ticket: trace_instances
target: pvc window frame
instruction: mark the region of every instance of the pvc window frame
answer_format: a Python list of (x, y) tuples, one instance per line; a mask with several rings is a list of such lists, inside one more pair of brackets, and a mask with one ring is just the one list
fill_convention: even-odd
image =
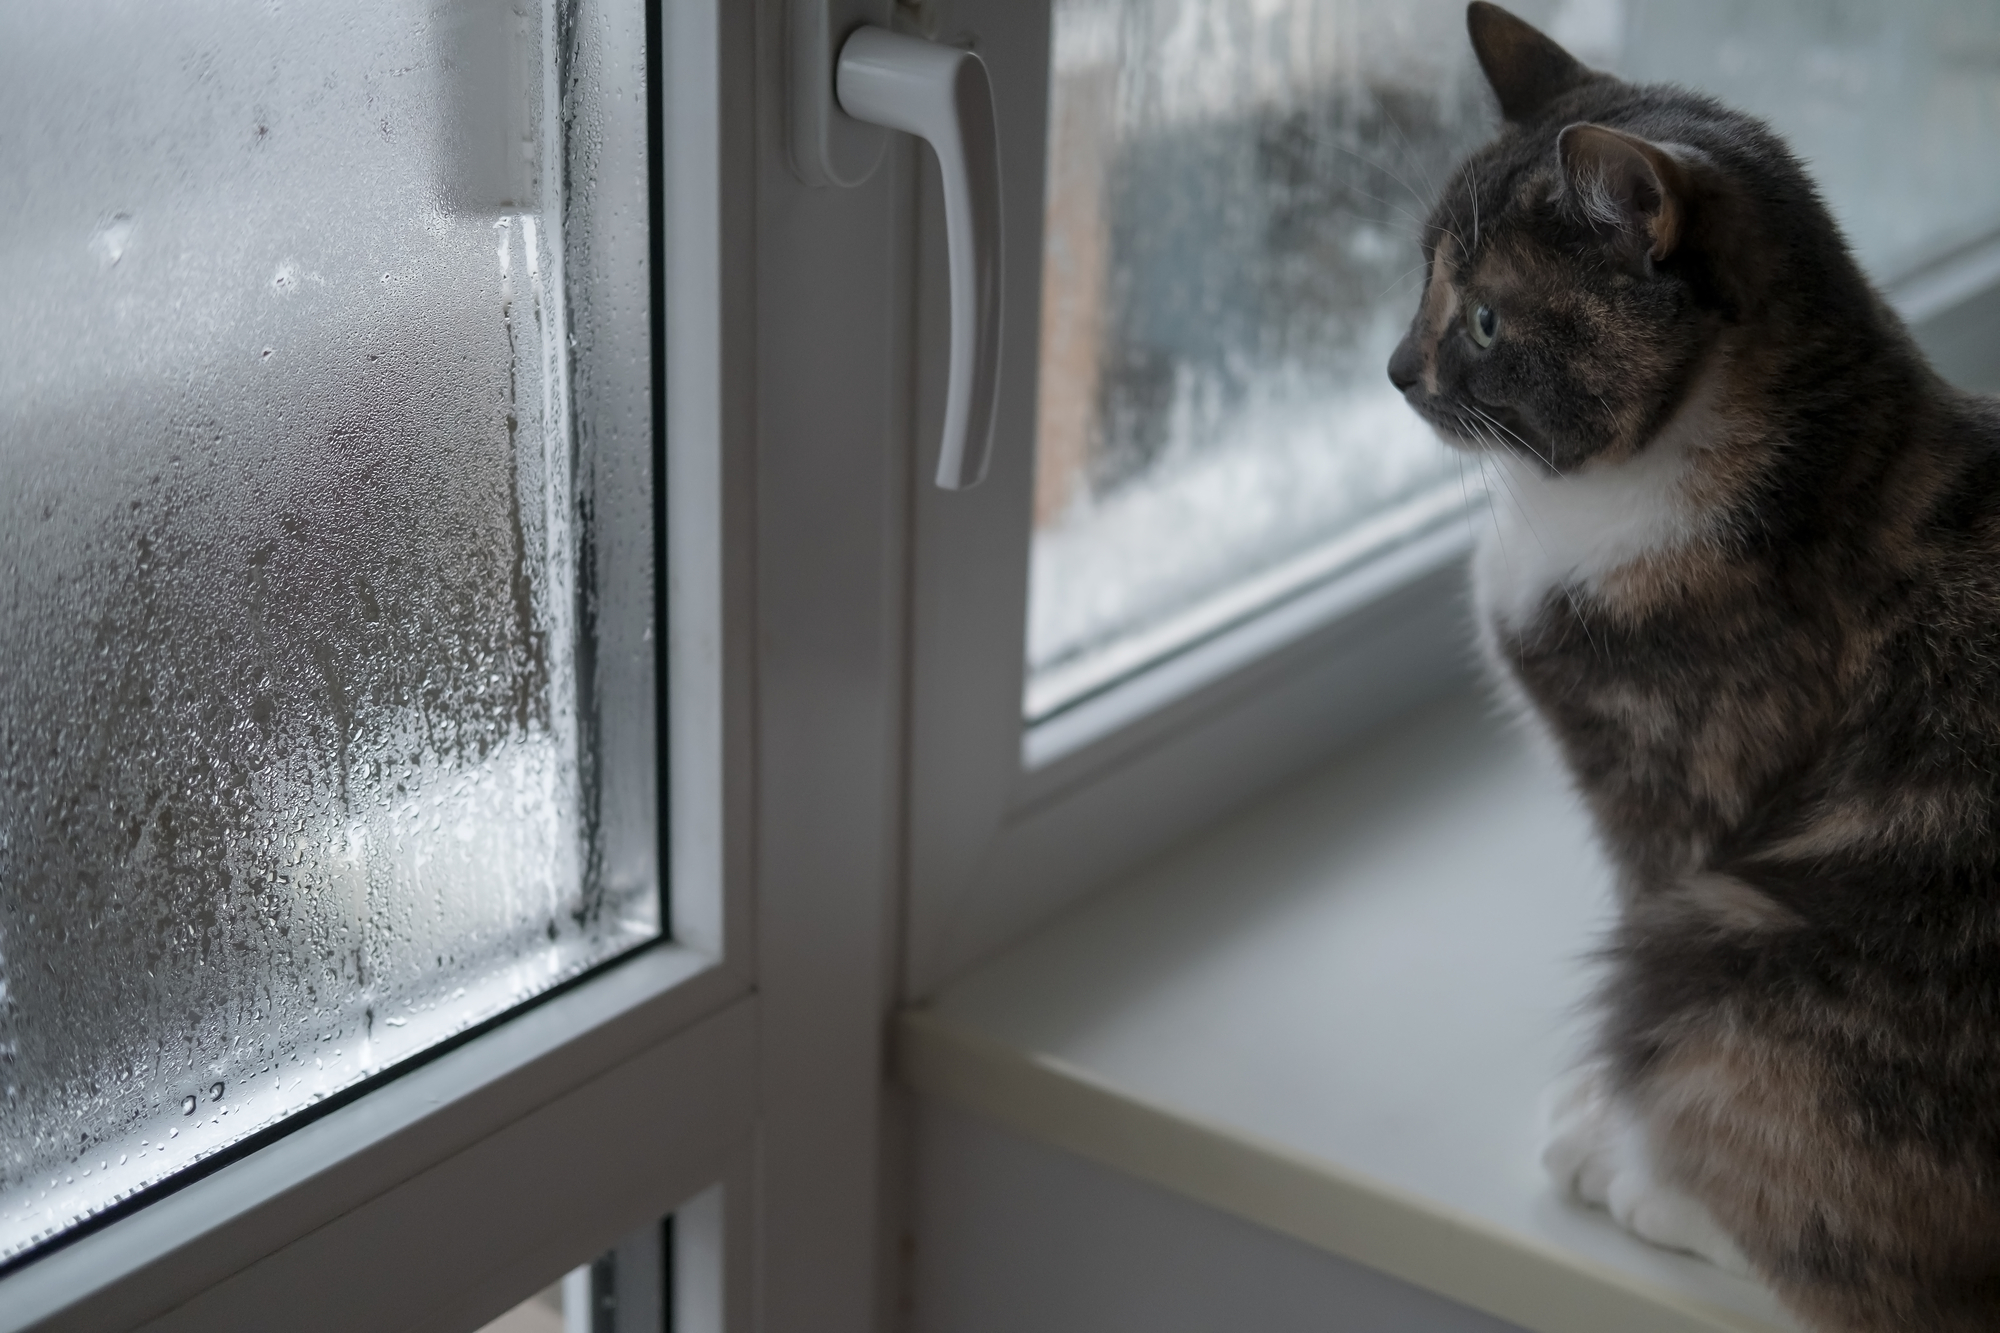
[[(1314, 764), (1335, 749), (1425, 699), (1468, 681), (1472, 669), (1460, 565), (1471, 538), (1456, 512), (1363, 560), (1339, 577), (1306, 585), (1031, 726), (1024, 718), (1023, 698), (1049, 84), (1051, 0), (953, 0), (924, 7), (941, 35), (966, 34), (991, 70), (1001, 132), (1005, 219), (1003, 364), (993, 464), (986, 483), (973, 493), (943, 494), (918, 486), (912, 536), (906, 993), (920, 1000), (1118, 873)], [(942, 224), (928, 181), (917, 190), (921, 260), (917, 310), (917, 440), (929, 440), (939, 419), (944, 331)]]
[(632, 1231), (688, 1205), (676, 1234), (680, 1328), (746, 1328), (760, 1073), (751, 919), (750, 646), (748, 475), (729, 465), (728, 437), (743, 433), (751, 368), (727, 311), (747, 306), (753, 255), (728, 237), (755, 199), (749, 159), (753, 14), (717, 0), (639, 0), (661, 94), (649, 111), (643, 54), (621, 68), (615, 51), (600, 51), (598, 115), (646, 128), (652, 167), (666, 169), (660, 216), (648, 204), (648, 161), (606, 161), (598, 208), (617, 214), (626, 260), (646, 252), (657, 276), (651, 329), (643, 305), (614, 316), (632, 327), (602, 329), (608, 347), (651, 338), (659, 351), (644, 391), (669, 382), (656, 493), (665, 496), (664, 672), (674, 708), (665, 754), (672, 888), (667, 935), (242, 1156), (23, 1264), (0, 1281), (0, 1331), (229, 1328), (466, 1330), (485, 1322)]

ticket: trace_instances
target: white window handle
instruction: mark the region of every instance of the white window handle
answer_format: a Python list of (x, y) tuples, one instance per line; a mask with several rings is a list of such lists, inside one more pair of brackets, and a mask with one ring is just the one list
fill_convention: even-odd
[(941, 488), (955, 490), (976, 485), (987, 472), (997, 399), (1002, 311), (1002, 222), (998, 134), (990, 83), (983, 62), (974, 53), (868, 26), (856, 30), (840, 48), (834, 90), (841, 109), (854, 119), (911, 133), (928, 141), (936, 155), (943, 184), (948, 252), (951, 339), (943, 431), (936, 481)]

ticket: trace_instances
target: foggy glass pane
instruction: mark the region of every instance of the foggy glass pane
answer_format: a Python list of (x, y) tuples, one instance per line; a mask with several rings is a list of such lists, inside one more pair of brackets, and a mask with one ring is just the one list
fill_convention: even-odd
[(563, 276), (584, 263), (558, 209), (565, 171), (602, 148), (544, 111), (554, 20), (526, 0), (351, 0), (337, 5), (76, 2), (0, 9), (0, 707), (0, 1260), (661, 931), (657, 881), (605, 871), (594, 743), (593, 620), (613, 614), (590, 595), (599, 534), (582, 519), (594, 465), (573, 404), (589, 332)]
[(1889, 6), (1840, 0), (1752, 0), (1687, 7), (1656, 0), (1569, 0), (1556, 15), (1573, 40), (1594, 50), (1593, 62), (1635, 80), (1685, 82), (1772, 122), (1807, 164), (1865, 268), (1890, 282), (1948, 250), (1990, 236), (2000, 224), (2000, 172), (1994, 169), (1994, 145), (2000, 141), (2000, 7), (1987, 0), (1906, 0)]
[[(1465, 34), (1463, 0), (1055, 0), (1026, 712), (1034, 719), (1384, 547), (1459, 517), (1479, 489), (1477, 470), (1440, 447), (1389, 386), (1383, 369), (1413, 310), (1421, 272), (1415, 231), (1450, 166), (1497, 127)], [(1771, 119), (1810, 163), (1866, 265), (1887, 280), (2000, 225), (2000, 174), (1984, 169), (2000, 136), (2000, 8), (1985, 0), (1929, 0), (1898, 6), (1803, 0), (1689, 4), (1655, 0), (1523, 0), (1512, 7), (1591, 63), (1637, 79), (1688, 82)]]
[(1028, 648), (1031, 715), (1054, 679), (1090, 677), (1103, 656), (1369, 517), (1445, 485), (1460, 495), (1457, 467), (1390, 388), (1381, 369), (1406, 324), (1421, 274), (1415, 236), (1430, 193), (1461, 154), (1495, 127), (1464, 36), (1461, 0), (1382, 5), (1356, 0), (1056, 0), (1039, 395), (1037, 503)]

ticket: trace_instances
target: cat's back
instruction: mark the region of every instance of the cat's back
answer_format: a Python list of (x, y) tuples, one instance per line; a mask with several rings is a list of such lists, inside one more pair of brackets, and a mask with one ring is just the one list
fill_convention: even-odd
[(1833, 604), (1850, 630), (1841, 670), (1851, 684), (1846, 714), (1828, 762), (1837, 764), (1845, 789), (1868, 788), (1883, 802), (1927, 802), (1939, 817), (1909, 825), (1914, 838), (1923, 826), (1969, 834), (1988, 852), (2000, 853), (2000, 399), (1938, 385), (1894, 463), (1877, 481), (1876, 520), (1864, 534), (1833, 534), (1828, 546), (1842, 550), (1839, 569), (1830, 560), (1817, 594)]
[(1974, 676), (2000, 681), (2000, 654), (1987, 652), (1985, 645), (2000, 645), (2000, 397), (1961, 391), (1933, 379), (1922, 405), (1879, 474), (1857, 478), (1850, 484), (1874, 490), (1871, 516), (1861, 533), (1831, 533), (1827, 545), (1842, 551), (1854, 568), (1837, 583), (1831, 569), (1826, 594), (1833, 599), (1875, 598), (1888, 625), (1897, 623), (1935, 659), (1936, 683)]

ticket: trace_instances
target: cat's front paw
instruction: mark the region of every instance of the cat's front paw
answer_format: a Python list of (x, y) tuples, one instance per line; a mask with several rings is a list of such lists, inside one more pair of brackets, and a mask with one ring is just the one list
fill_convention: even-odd
[(1544, 1142), (1541, 1159), (1559, 1191), (1600, 1208), (1608, 1206), (1608, 1195), (1618, 1158), (1616, 1138), (1619, 1125), (1600, 1071), (1587, 1066), (1565, 1076), (1545, 1093), (1543, 1107)]
[(1607, 1210), (1620, 1225), (1653, 1245), (1701, 1256), (1724, 1270), (1747, 1276), (1751, 1271), (1746, 1258), (1701, 1202), (1658, 1177), (1643, 1125), (1611, 1091), (1600, 1071), (1585, 1067), (1553, 1086), (1545, 1101), (1545, 1138), (1542, 1160), (1558, 1189), (1589, 1205)]

